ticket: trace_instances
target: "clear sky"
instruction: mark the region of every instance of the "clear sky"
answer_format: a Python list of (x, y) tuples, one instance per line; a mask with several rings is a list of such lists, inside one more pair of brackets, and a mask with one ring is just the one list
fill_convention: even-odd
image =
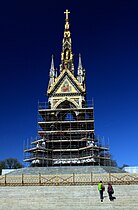
[(78, 59), (78, 54), (81, 53), (83, 66), (86, 70), (88, 99), (94, 98), (95, 110), (95, 133), (106, 139), (110, 138), (110, 147), (111, 153), (120, 167), (124, 164), (133, 165), (138, 165), (138, 81), (138, 0), (82, 0), (22, 1), (8, 1), (1, 1), (0, 6), (0, 102), (0, 160), (11, 157), (15, 157), (22, 162), (23, 158), (23, 145), (25, 140), (37, 136), (37, 115), (38, 101), (45, 101), (48, 99), (43, 95), (47, 89), (51, 59), (51, 54), (54, 54), (55, 66), (59, 69), (61, 51), (65, 17), (64, 13), (65, 9), (70, 9), (70, 27), (72, 39), (72, 47), (74, 55), (75, 65), (77, 71)]

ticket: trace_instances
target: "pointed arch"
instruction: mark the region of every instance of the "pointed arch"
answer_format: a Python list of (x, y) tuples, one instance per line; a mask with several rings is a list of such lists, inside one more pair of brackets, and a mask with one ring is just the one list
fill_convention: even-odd
[(75, 111), (69, 108), (74, 108), (76, 107), (72, 102), (67, 100), (63, 100), (58, 106), (57, 109), (61, 109), (61, 111), (57, 112), (57, 117), (59, 120), (70, 121), (74, 121), (76, 120), (76, 116), (77, 116)]
[(71, 99), (67, 100), (68, 99), (62, 99), (58, 101), (54, 106), (55, 110), (56, 109), (64, 107), (65, 108), (64, 106), (66, 105), (66, 108), (79, 108), (79, 104), (76, 104), (78, 103)]

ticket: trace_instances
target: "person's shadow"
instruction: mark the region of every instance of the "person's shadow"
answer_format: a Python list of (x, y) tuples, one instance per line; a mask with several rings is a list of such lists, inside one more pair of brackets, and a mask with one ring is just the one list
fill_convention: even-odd
[[(112, 200), (110, 201), (113, 201), (117, 198), (114, 196), (112, 196)], [(109, 196), (106, 195), (102, 197), (104, 198), (103, 199)]]

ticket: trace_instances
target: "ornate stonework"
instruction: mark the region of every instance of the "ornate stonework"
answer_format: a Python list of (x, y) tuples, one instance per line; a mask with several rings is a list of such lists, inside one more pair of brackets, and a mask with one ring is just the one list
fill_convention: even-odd
[[(70, 13), (67, 9), (64, 14), (66, 15), (65, 21), (64, 34), (62, 44), (61, 60), (60, 69), (60, 74), (58, 75), (57, 76), (54, 72), (54, 66), (53, 55), (52, 57), (50, 73), (50, 75), (55, 75), (51, 77), (50, 78), (49, 84), (47, 92), (49, 98), (49, 102), (51, 106), (51, 108), (53, 108), (57, 107), (57, 103), (58, 103), (59, 106), (60, 101), (62, 103), (65, 99), (69, 101), (72, 101), (75, 106), (78, 107), (82, 107), (82, 102), (86, 103), (85, 102), (85, 97), (86, 93), (85, 88), (85, 71), (82, 67), (81, 60), (81, 56), (79, 55), (78, 75), (75, 77), (74, 72), (74, 67), (72, 49), (71, 35), (69, 25), (69, 15)], [(55, 101), (59, 101), (56, 103)]]

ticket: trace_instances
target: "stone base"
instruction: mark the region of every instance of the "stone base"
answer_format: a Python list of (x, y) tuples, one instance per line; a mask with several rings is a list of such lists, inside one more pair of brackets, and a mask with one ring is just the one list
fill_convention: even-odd
[(67, 167), (63, 166), (59, 167), (29, 167), (17, 169), (7, 174), (12, 175), (20, 175), (22, 174), (31, 175), (44, 174), (48, 175), (49, 174), (74, 174), (72, 173), (79, 174), (85, 174), (96, 173), (94, 174), (103, 173), (123, 173), (126, 171), (123, 171), (117, 167), (103, 166), (66, 166)]

